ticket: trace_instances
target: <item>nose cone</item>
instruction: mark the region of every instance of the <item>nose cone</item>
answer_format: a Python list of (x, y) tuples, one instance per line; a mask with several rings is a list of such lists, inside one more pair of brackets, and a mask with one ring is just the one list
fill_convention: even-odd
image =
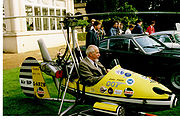
[(172, 107), (176, 106), (177, 100), (176, 96), (172, 93), (173, 92), (163, 85), (147, 77), (137, 73), (133, 72), (129, 70), (124, 69), (119, 66), (117, 66), (111, 70), (105, 77), (105, 78), (110, 80), (111, 79), (113, 78), (115, 83), (120, 83), (121, 81), (121, 84), (115, 88), (114, 87), (115, 91), (120, 90), (122, 91), (122, 94), (118, 96), (125, 98), (132, 103), (144, 104), (149, 105), (162, 105)]

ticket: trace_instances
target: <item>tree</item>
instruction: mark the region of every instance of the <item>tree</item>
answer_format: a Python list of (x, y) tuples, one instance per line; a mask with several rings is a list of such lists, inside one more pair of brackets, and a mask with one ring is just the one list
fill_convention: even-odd
[(74, 0), (74, 3), (83, 3), (87, 2), (87, 0)]
[(131, 1), (127, 0), (123, 0), (123, 1), (127, 1), (131, 4), (132, 4), (136, 7), (138, 11), (179, 11), (180, 8), (180, 4), (179, 0), (138, 0), (138, 3), (137, 0), (129, 0)]
[[(134, 10), (132, 9), (136, 9), (136, 11), (170, 11), (179, 12), (180, 8), (180, 4), (179, 0), (138, 0), (87, 0), (87, 7), (86, 9), (87, 13), (95, 13), (112, 12), (131, 11), (133, 12)], [(107, 17), (109, 17), (109, 19), (120, 19), (121, 22), (122, 20), (122, 19), (125, 21), (130, 21), (131, 23), (137, 19), (137, 16), (143, 20), (145, 26), (149, 25), (149, 23), (153, 20), (157, 21), (156, 22), (156, 26), (155, 26), (157, 31), (170, 29), (174, 29), (175, 25), (175, 23), (179, 22), (180, 16), (180, 15), (162, 15), (153, 14), (149, 15), (138, 15), (134, 17), (133, 15), (132, 17), (125, 15), (127, 16), (115, 16), (116, 17), (108, 16), (102, 16), (96, 18), (101, 19), (107, 19)], [(127, 5), (132, 5), (132, 7), (131, 7)], [(127, 17), (125, 18), (123, 19), (124, 18), (122, 17)], [(131, 19), (134, 18), (134, 20)]]
[[(113, 12), (137, 12), (136, 8), (131, 5), (127, 3), (129, 2), (124, 2), (117, 0), (88, 0), (86, 10), (87, 13), (96, 13)], [(118, 21), (124, 24), (124, 28), (125, 30), (128, 26), (128, 25), (133, 23), (134, 24), (138, 18), (135, 14), (119, 14), (117, 15), (111, 14), (109, 15), (104, 15), (94, 16), (90, 16), (89, 19), (95, 18), (96, 19), (102, 20), (104, 25), (105, 25), (105, 29), (108, 30), (112, 25), (113, 21), (117, 20)]]
[(87, 0), (86, 12), (89, 13), (94, 13), (109, 12), (115, 12), (119, 6), (119, 2), (120, 4), (119, 0)]
[[(134, 5), (135, 8), (139, 11), (160, 11), (169, 12), (169, 11), (173, 12), (178, 12), (180, 9), (180, 4), (179, 0), (150, 0), (152, 1), (146, 0), (138, 0), (138, 3), (137, 0), (130, 0), (129, 3)], [(160, 31), (165, 30), (175, 29), (175, 23), (179, 22), (180, 16), (180, 15), (167, 15), (169, 14), (163, 15), (159, 15), (155, 14), (157, 15), (143, 15), (139, 16), (142, 17), (144, 21), (149, 22), (152, 20), (155, 20), (156, 22), (156, 31)], [(125, 0), (123, 1), (127, 1), (129, 0)]]
[[(121, 0), (121, 2), (128, 2), (128, 3), (133, 5), (138, 11), (160, 11), (169, 12), (169, 11), (173, 12), (178, 12), (180, 9), (180, 4), (179, 0), (138, 0), (138, 3), (137, 0)], [(165, 30), (175, 29), (175, 23), (179, 22), (180, 16), (180, 15), (167, 15), (169, 14), (163, 15), (159, 15), (155, 14), (153, 15), (138, 15), (138, 17), (142, 18), (144, 22), (144, 24), (149, 25), (149, 23), (153, 20), (157, 21), (156, 22), (156, 31), (160, 31)]]

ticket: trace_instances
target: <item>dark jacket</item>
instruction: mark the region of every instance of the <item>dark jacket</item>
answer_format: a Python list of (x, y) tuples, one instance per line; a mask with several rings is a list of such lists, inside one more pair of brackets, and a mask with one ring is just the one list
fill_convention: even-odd
[(96, 63), (101, 70), (100, 70), (93, 65), (92, 64), (88, 59), (87, 57), (83, 59), (80, 63), (79, 67), (80, 81), (83, 85), (90, 86), (94, 85), (100, 81), (107, 72), (105, 68), (100, 62), (96, 62)]
[(132, 31), (132, 34), (143, 34), (143, 30), (141, 26), (138, 24), (136, 24), (136, 25)]
[(91, 30), (87, 33), (86, 38), (86, 48), (90, 45), (97, 45), (95, 46), (99, 47), (99, 36), (97, 32), (96, 33), (94, 29), (92, 30)]

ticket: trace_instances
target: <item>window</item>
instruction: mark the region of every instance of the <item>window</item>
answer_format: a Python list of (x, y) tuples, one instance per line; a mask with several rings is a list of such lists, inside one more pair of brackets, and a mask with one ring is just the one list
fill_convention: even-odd
[[(50, 28), (51, 30), (55, 30), (55, 18), (50, 18)], [(54, 16), (55, 15), (54, 10), (55, 9), (50, 9), (50, 16)]]
[(162, 42), (165, 43), (171, 43), (170, 37), (167, 35), (158, 35), (154, 37), (156, 38)]
[(164, 48), (160, 45), (162, 44), (160, 44), (155, 40), (154, 39), (147, 36), (141, 36), (139, 37), (135, 37), (136, 42), (141, 46), (146, 53), (153, 53), (158, 52), (161, 50), (159, 48), (163, 49)]
[[(26, 21), (27, 31), (33, 31), (34, 29), (33, 22), (33, 18), (26, 18)], [(26, 16), (33, 16), (33, 14), (32, 7), (30, 6), (25, 6), (25, 11), (26, 9), (25, 13), (26, 11)]]
[(109, 39), (107, 40), (103, 40), (105, 41), (100, 42), (100, 48), (104, 48), (107, 49), (107, 47)]
[[(8, 21), (4, 20), (3, 21), (3, 32), (5, 32), (7, 28), (6, 23)], [(3, 6), (3, 17), (5, 17), (4, 4)]]
[(54, 7), (55, 4), (55, 0), (52, 0), (52, 4)]
[[(65, 16), (66, 14), (66, 9), (58, 9), (57, 7), (57, 9), (53, 7), (49, 9), (49, 8), (37, 6), (33, 6), (27, 5), (25, 7), (26, 16), (44, 16), (42, 17), (30, 17), (26, 18), (26, 21), (27, 31), (33, 31), (37, 30), (35, 31), (50, 30), (61, 30), (62, 28), (60, 23), (64, 20), (64, 18), (48, 17), (50, 16)], [(47, 17), (45, 17), (46, 15)]]
[(65, 16), (66, 14), (66, 9), (62, 9), (62, 15)]
[(134, 41), (130, 40), (130, 44), (129, 48), (130, 46), (129, 51), (131, 51), (134, 52), (132, 51), (137, 52), (136, 48), (139, 48), (132, 42)]
[[(66, 16), (66, 9), (62, 9), (62, 16)], [(62, 24), (64, 29), (66, 29), (64, 26), (64, 24)], [(64, 20), (64, 18), (61, 19)]]
[[(55, 19), (57, 20), (57, 30), (60, 30), (61, 28), (60, 21), (63, 19), (60, 18)], [(61, 12), (60, 9), (57, 9), (56, 11), (56, 15), (59, 16), (61, 16)]]
[(115, 50), (119, 50), (128, 51), (129, 47), (129, 39), (112, 39), (110, 40), (109, 49)]
[[(42, 30), (41, 23), (41, 18), (35, 18), (35, 27), (37, 31)], [(34, 7), (34, 10), (35, 14), (34, 12), (35, 16), (41, 16), (41, 14), (40, 7)]]
[[(43, 26), (44, 30), (49, 30), (49, 19), (47, 18), (43, 18)], [(48, 15), (48, 8), (43, 8), (42, 10), (43, 16)]]
[(180, 42), (180, 34), (176, 34), (174, 35), (177, 42)]

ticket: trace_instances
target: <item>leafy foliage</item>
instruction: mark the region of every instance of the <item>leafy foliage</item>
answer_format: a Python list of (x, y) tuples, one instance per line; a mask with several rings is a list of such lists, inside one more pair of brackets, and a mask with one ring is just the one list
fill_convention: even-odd
[[(138, 11), (173, 11), (178, 12), (180, 8), (180, 4), (179, 0), (136, 0), (87, 0), (87, 5), (86, 9), (87, 13), (95, 13), (112, 12), (116, 12), (129, 11), (133, 12)], [(171, 30), (176, 29), (175, 27), (175, 23), (179, 23), (180, 15), (156, 15), (158, 14), (144, 15), (145, 14), (141, 15), (133, 16), (132, 17), (129, 15), (119, 15), (118, 18), (119, 21), (125, 21), (125, 23), (127, 23), (127, 19), (130, 23), (134, 23), (138, 18), (141, 18), (142, 19), (144, 24), (143, 23), (144, 28), (147, 28), (149, 25), (151, 21), (156, 21), (156, 25), (155, 27), (156, 31), (168, 30), (173, 29)], [(94, 17), (94, 16), (90, 18), (89, 16), (89, 19), (95, 18), (96, 19), (106, 19), (109, 17), (109, 20), (113, 20), (117, 19), (117, 17), (113, 17), (108, 15), (108, 16), (103, 16)], [(124, 18), (124, 16), (128, 16), (127, 17)], [(127, 24), (126, 26), (123, 28), (126, 28)]]
[[(121, 0), (122, 2), (126, 2), (128, 1), (128, 3), (133, 5), (138, 11), (160, 11), (169, 12), (169, 11), (173, 12), (178, 12), (180, 8), (180, 4), (179, 0), (138, 0), (138, 3), (137, 0)], [(172, 30), (176, 29), (175, 27), (175, 23), (179, 23), (180, 15), (157, 15), (153, 14), (155, 15), (139, 15), (137, 16), (143, 18), (143, 20), (147, 27), (152, 20), (156, 21), (156, 25), (155, 27), (156, 31), (168, 30)]]
[[(135, 24), (135, 23), (138, 19), (138, 17), (134, 14), (117, 14), (115, 13), (124, 12), (137, 12), (137, 9), (131, 5), (127, 2), (121, 2), (118, 0), (111, 0), (113, 1), (108, 0), (104, 1), (98, 0), (95, 1), (97, 2), (94, 2), (94, 0), (89, 1), (87, 4), (87, 13), (100, 12), (114, 12), (114, 14), (112, 13), (108, 15), (103, 15), (93, 16), (89, 17), (89, 19), (96, 18), (94, 19), (100, 20), (102, 21), (106, 32), (106, 34), (109, 30), (111, 26), (112, 28), (113, 21), (118, 21), (124, 24), (124, 29), (125, 31), (130, 24)], [(98, 7), (91, 8), (93, 5), (94, 7), (96, 3), (96, 6)], [(101, 4), (97, 4), (100, 2), (101, 1)]]
[(77, 26), (87, 26), (89, 23), (88, 24), (87, 20), (83, 20), (79, 19), (77, 23)]
[(137, 0), (130, 0), (132, 1), (127, 0), (123, 0), (123, 1), (127, 1), (131, 4), (132, 4), (140, 11), (179, 11), (180, 7), (180, 3), (179, 0), (149, 0), (151, 1), (147, 0), (138, 0), (138, 3)]

